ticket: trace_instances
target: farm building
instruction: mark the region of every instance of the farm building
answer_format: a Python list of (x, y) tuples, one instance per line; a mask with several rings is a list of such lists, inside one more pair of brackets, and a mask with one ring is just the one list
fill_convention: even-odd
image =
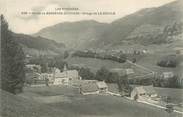
[(177, 47), (173, 49), (176, 51), (176, 54), (183, 55), (183, 48), (181, 47)]
[(68, 85), (69, 83), (69, 79), (65, 73), (61, 72), (62, 73), (58, 73), (54, 74), (54, 80), (53, 84), (56, 85)]
[(84, 82), (80, 85), (80, 89), (79, 89), (81, 94), (85, 95), (94, 94), (99, 94), (99, 92), (96, 82), (97, 81), (87, 82), (88, 81)]
[(138, 86), (140, 87), (136, 87), (132, 90), (131, 94), (131, 98), (135, 100), (145, 101), (149, 99), (156, 98), (158, 96), (153, 86)]
[(164, 78), (165, 79), (174, 77), (174, 73), (172, 72), (163, 72), (162, 74), (162, 78)]
[(107, 85), (104, 81), (100, 81), (96, 83), (99, 91), (101, 93), (106, 93), (108, 90), (108, 86)]
[(82, 80), (80, 83), (80, 93), (84, 95), (92, 94), (107, 93), (108, 92), (108, 88), (107, 84), (103, 81), (91, 80)]

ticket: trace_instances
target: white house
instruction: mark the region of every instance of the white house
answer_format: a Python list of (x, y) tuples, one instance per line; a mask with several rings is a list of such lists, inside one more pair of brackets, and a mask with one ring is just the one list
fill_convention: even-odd
[(53, 84), (56, 85), (68, 85), (69, 84), (69, 80), (66, 74), (67, 73), (62, 72), (60, 73), (55, 73), (54, 76), (54, 80)]
[(61, 73), (59, 69), (55, 69), (54, 74), (54, 80), (53, 84), (56, 85), (65, 85), (74, 84), (75, 81), (80, 80), (81, 80), (81, 76), (80, 78), (79, 74), (77, 70), (67, 70), (65, 66), (64, 69), (63, 73), (62, 71)]
[(162, 74), (162, 78), (164, 78), (165, 79), (174, 77), (174, 73), (172, 72), (163, 72)]
[(53, 83), (54, 81), (54, 74), (52, 73), (41, 73), (39, 79), (40, 80), (44, 80), (48, 79), (49, 83)]
[(176, 54), (183, 55), (183, 48), (181, 47), (177, 47), (173, 49), (176, 51)]
[(140, 87), (136, 87), (132, 90), (131, 94), (131, 98), (134, 100), (142, 101), (146, 101), (150, 99), (155, 98), (158, 96), (153, 86), (138, 86)]
[(129, 75), (135, 73), (133, 69), (129, 68), (127, 69), (126, 70), (126, 75)]
[(104, 81), (100, 81), (96, 83), (99, 91), (101, 93), (106, 93), (108, 90), (108, 86), (107, 85)]

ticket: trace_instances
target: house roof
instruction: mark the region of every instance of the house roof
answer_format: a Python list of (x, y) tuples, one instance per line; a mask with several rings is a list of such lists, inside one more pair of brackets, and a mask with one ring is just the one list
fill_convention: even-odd
[(117, 84), (115, 83), (108, 83), (107, 86), (108, 86), (108, 90), (111, 92), (115, 93), (119, 93), (119, 89)]
[(69, 71), (65, 71), (69, 78), (70, 77), (77, 77), (78, 75), (78, 71), (76, 70), (67, 70)]
[(108, 87), (106, 83), (104, 81), (100, 81), (96, 83), (98, 88), (107, 88)]
[(94, 82), (88, 82), (90, 83), (82, 84), (81, 83), (81, 88), (82, 92), (93, 92), (98, 91), (98, 88), (96, 83)]
[(143, 94), (143, 93), (148, 94), (156, 94), (156, 92), (153, 86), (151, 85), (149, 86), (145, 86), (135, 87), (135, 89), (136, 89), (138, 93)]
[(62, 73), (57, 73), (55, 74), (55, 78), (65, 78), (67, 76), (65, 72), (60, 72)]
[(167, 78), (173, 77), (174, 75), (174, 73), (172, 72), (163, 72), (163, 76)]

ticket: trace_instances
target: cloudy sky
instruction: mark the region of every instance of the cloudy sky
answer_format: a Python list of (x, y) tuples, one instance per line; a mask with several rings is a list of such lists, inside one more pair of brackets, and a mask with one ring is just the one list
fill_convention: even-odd
[[(31, 34), (36, 32), (45, 27), (53, 25), (61, 22), (70, 21), (88, 20), (93, 19), (100, 22), (107, 22), (109, 23), (117, 19), (134, 12), (143, 8), (156, 7), (157, 7), (170, 2), (174, 1), (176, 0), (0, 0), (0, 10), (1, 14), (3, 13), (8, 21), (11, 30), (15, 32), (20, 33)], [(100, 11), (107, 12), (114, 12), (117, 14), (113, 15), (94, 15), (90, 16), (86, 15), (22, 15), (21, 12), (26, 11), (30, 12), (39, 11), (43, 12), (46, 11), (55, 11), (55, 8), (71, 8), (74, 7), (80, 9), (77, 11), (81, 12), (85, 11), (90, 12)]]

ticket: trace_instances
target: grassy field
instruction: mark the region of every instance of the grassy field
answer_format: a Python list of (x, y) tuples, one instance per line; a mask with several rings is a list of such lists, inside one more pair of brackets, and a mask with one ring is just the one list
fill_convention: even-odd
[[(60, 110), (65, 116), (65, 114), (69, 116), (70, 117), (168, 117), (166, 116), (173, 117), (181, 117), (181, 115), (176, 113), (173, 113), (169, 114), (163, 109), (158, 108), (144, 104), (129, 100), (125, 99), (125, 98), (106, 95), (90, 95), (84, 96), (79, 94), (78, 90), (74, 88), (62, 86), (58, 87), (53, 86), (49, 87), (25, 88), (25, 93), (24, 93), (18, 96), (26, 98), (31, 99), (47, 106), (45, 106), (46, 109), (48, 105), (50, 107), (53, 109)], [(40, 101), (41, 98), (45, 100), (45, 98), (48, 100), (55, 97), (57, 98), (61, 96), (60, 101), (53, 102), (55, 101), (48, 103), (44, 101)], [(63, 99), (64, 96), (64, 101)]]
[(155, 89), (159, 95), (165, 97), (163, 96), (167, 96), (170, 97), (172, 102), (176, 104), (183, 103), (183, 89), (179, 89), (169, 88), (162, 88), (156, 87)]
[[(65, 117), (69, 116), (63, 113), (63, 111), (59, 109), (59, 110), (55, 108), (52, 108), (47, 105), (39, 103), (38, 102), (31, 99), (27, 99), (20, 96), (14, 95), (4, 91), (0, 90), (0, 97), (1, 95), (0, 104), (1, 104), (0, 109), (0, 116), (5, 117), (61, 117)], [(57, 116), (59, 115), (63, 115), (61, 116)]]
[[(182, 117), (182, 115), (175, 113), (168, 113), (163, 109), (158, 108), (144, 104), (140, 103), (120, 97), (111, 96), (107, 95), (90, 95), (84, 96), (79, 94), (78, 89), (65, 86), (52, 86), (48, 87), (45, 86), (41, 87), (33, 87), (35, 88), (28, 87), (24, 89), (24, 93), (18, 95), (14, 95), (1, 90), (0, 95), (1, 93), (1, 101), (0, 99), (1, 107), (1, 115), (4, 117)], [(176, 97), (180, 95), (180, 91), (172, 89), (171, 90), (167, 89), (167, 92), (162, 89), (157, 89), (164, 93), (168, 93)]]
[[(69, 64), (70, 65), (74, 65), (82, 67), (87, 67), (91, 69), (94, 73), (99, 69), (102, 67), (105, 67), (109, 69), (114, 68), (124, 68), (128, 67), (127, 68), (131, 66), (130, 64), (126, 63), (120, 63), (108, 60), (103, 60), (91, 58), (75, 57), (69, 57), (67, 60), (67, 61)], [(163, 52), (159, 53), (151, 54), (141, 56), (140, 59), (138, 59), (136, 63), (145, 67), (149, 69), (150, 69), (155, 72), (159, 72), (172, 71), (176, 73), (178, 71), (179, 67), (174, 68), (170, 68), (162, 67), (157, 66), (157, 62), (160, 60), (162, 59), (160, 58), (167, 56), (165, 55), (169, 55), (169, 53), (162, 53)]]
[(69, 64), (70, 65), (75, 65), (77, 66), (90, 68), (93, 73), (94, 71), (94, 73), (102, 67), (111, 68), (122, 68), (126, 66), (130, 66), (129, 65), (124, 63), (120, 63), (108, 60), (103, 60), (91, 58), (76, 57), (72, 57), (72, 58), (67, 59), (67, 61)]
[(143, 73), (141, 74), (146, 73), (144, 74), (148, 73), (150, 73), (143, 69), (139, 69), (139, 68), (126, 62), (124, 63), (120, 63), (113, 61), (107, 60), (103, 60), (91, 58), (75, 57), (67, 59), (67, 61), (69, 64), (70, 65), (75, 65), (77, 66), (90, 68), (93, 73), (94, 71), (94, 73), (102, 67), (104, 67), (108, 69), (119, 68), (131, 68), (129, 67), (133, 68), (133, 69), (138, 71), (138, 73)]

